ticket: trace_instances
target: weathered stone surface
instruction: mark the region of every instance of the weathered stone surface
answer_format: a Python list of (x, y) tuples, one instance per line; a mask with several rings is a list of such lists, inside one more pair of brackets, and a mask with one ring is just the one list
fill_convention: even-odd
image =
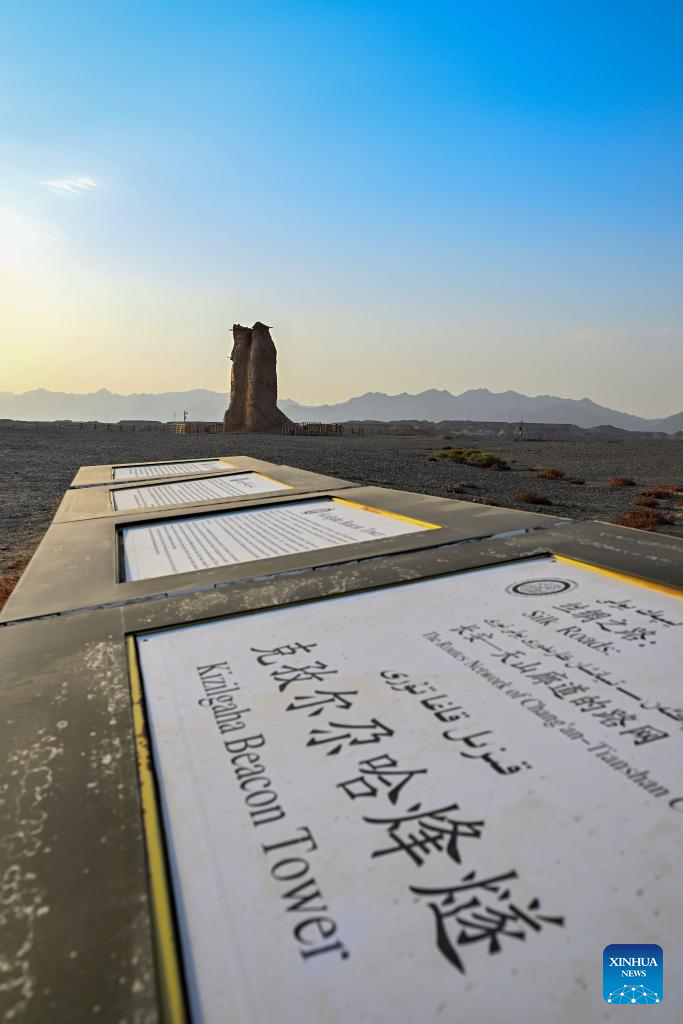
[(266, 432), (276, 430), (291, 421), (277, 408), (277, 353), (268, 327), (259, 321), (250, 328), (237, 324), (233, 325), (232, 369), (229, 407), (224, 416), (224, 431), (229, 431)]
[(245, 430), (245, 417), (246, 387), (251, 341), (251, 329), (235, 324), (232, 329), (233, 337), (233, 346), (231, 356), (232, 366), (229, 407), (224, 416), (224, 430)]

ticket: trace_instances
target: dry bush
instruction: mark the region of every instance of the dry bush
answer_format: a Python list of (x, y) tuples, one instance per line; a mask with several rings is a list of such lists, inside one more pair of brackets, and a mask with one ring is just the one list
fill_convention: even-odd
[(576, 485), (585, 486), (585, 480), (580, 478), (567, 478), (567, 482)]
[(14, 562), (7, 570), (0, 574), (0, 609), (4, 606), (19, 580), (21, 573), (18, 562)]
[(460, 448), (451, 448), (437, 451), (426, 457), (430, 462), (439, 459), (449, 459), (456, 463), (482, 468), (503, 471), (509, 470), (510, 466), (505, 460), (489, 452), (483, 452), (478, 449)]
[(441, 485), (440, 490), (446, 493), (462, 493), (466, 490), (462, 484), (452, 482), (448, 482)]
[(675, 485), (659, 485), (655, 487), (644, 489), (641, 493), (644, 497), (663, 498), (671, 498), (676, 494), (679, 488)]
[(653, 530), (658, 526), (671, 523), (671, 519), (667, 516), (656, 510), (648, 508), (639, 507), (635, 505), (628, 509), (625, 515), (621, 518), (615, 521), (617, 525), (620, 525), (643, 530)]
[(551, 505), (552, 501), (546, 496), (540, 495), (533, 491), (522, 491), (517, 494), (515, 499), (518, 503), (542, 505)]
[(659, 502), (655, 497), (646, 496), (639, 499), (634, 502), (634, 506), (653, 508), (658, 506)]
[(633, 478), (625, 476), (614, 477), (611, 481), (611, 487), (616, 488), (628, 487), (632, 486), (636, 486), (636, 482)]
[(539, 471), (537, 476), (541, 479), (554, 480), (560, 480), (565, 478), (565, 473), (554, 467), (549, 467)]

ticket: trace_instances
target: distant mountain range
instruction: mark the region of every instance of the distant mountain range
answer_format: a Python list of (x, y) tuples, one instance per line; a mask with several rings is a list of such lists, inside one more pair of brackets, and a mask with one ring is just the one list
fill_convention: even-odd
[[(452, 420), (552, 423), (569, 423), (586, 428), (607, 425), (629, 430), (675, 433), (683, 430), (683, 412), (659, 419), (648, 419), (603, 407), (586, 398), (577, 400), (545, 395), (531, 397), (512, 391), (493, 393), (487, 389), (473, 389), (456, 396), (446, 390), (431, 389), (414, 395), (404, 393), (393, 395), (369, 393), (333, 405), (305, 406), (289, 399), (280, 400), (279, 407), (293, 420), (299, 422), (343, 422), (351, 420), (374, 420), (381, 421), (420, 420), (436, 422)], [(117, 395), (105, 389), (89, 394), (74, 394), (49, 391), (41, 388), (21, 394), (0, 391), (0, 418), (45, 421), (63, 420), (113, 422), (124, 420), (182, 420), (185, 411), (189, 420), (222, 421), (227, 402), (226, 395), (203, 389), (157, 394)]]
[(176, 419), (182, 421), (184, 411), (188, 412), (188, 419), (212, 422), (222, 420), (227, 404), (227, 395), (203, 389), (181, 392), (120, 395), (103, 388), (93, 393), (83, 394), (54, 392), (41, 388), (21, 394), (0, 391), (0, 418), (47, 421), (62, 420), (112, 422), (123, 420), (154, 420), (166, 422)]
[(575, 400), (546, 395), (530, 397), (513, 391), (493, 393), (487, 389), (473, 389), (456, 396), (446, 390), (431, 389), (415, 395), (404, 393), (392, 396), (381, 393), (369, 393), (335, 405), (304, 406), (290, 400), (283, 400), (278, 405), (294, 421), (342, 422), (349, 420), (424, 420), (436, 422), (451, 420), (497, 421), (517, 422), (523, 420), (539, 423), (569, 423), (586, 428), (609, 425), (628, 430), (674, 432), (683, 429), (683, 412), (661, 419), (648, 419), (603, 407), (586, 398)]

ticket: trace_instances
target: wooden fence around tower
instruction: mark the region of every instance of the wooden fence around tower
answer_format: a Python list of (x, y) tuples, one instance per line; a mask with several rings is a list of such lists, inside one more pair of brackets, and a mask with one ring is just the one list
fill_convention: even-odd
[(341, 423), (317, 423), (308, 422), (304, 423), (287, 423), (282, 428), (282, 433), (286, 435), (339, 435), (344, 433), (344, 425)]
[(206, 433), (215, 434), (224, 432), (224, 424), (221, 422), (190, 422), (187, 421), (175, 424), (175, 430), (176, 434), (187, 434)]
[[(307, 422), (305, 423), (288, 423), (282, 426), (281, 435), (315, 435), (319, 436), (340, 435), (347, 433), (364, 434), (363, 425), (358, 425), (350, 429), (345, 427), (343, 423), (321, 423)], [(233, 433), (251, 433), (250, 431), (230, 429), (226, 431), (222, 422), (196, 422), (186, 421), (175, 424), (175, 433), (181, 435), (203, 433), (211, 434), (228, 432)]]

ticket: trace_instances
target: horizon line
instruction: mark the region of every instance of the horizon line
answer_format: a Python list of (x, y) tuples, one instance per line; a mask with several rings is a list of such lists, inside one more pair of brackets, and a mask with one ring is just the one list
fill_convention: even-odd
[[(486, 387), (472, 387), (456, 394), (447, 388), (430, 387), (418, 392), (397, 392), (392, 394), (380, 391), (367, 391), (336, 402), (302, 402), (294, 398), (279, 397), (277, 402), (289, 402), (304, 408), (318, 408), (339, 406), (358, 399), (373, 396), (388, 398), (417, 398), (433, 392), (457, 399), (474, 392), (483, 392), (494, 397), (514, 395), (527, 399), (549, 399), (564, 402), (588, 402), (610, 412), (646, 421), (655, 421), (669, 419), (683, 413), (683, 408), (667, 414), (654, 416), (646, 416), (603, 405), (588, 396), (577, 398), (547, 393), (531, 395), (511, 389), (503, 391), (493, 391)], [(187, 394), (194, 391), (202, 391), (219, 396), (225, 395), (227, 401), (228, 391), (218, 391), (205, 387), (186, 388), (178, 391), (146, 392), (116, 392), (104, 387), (85, 392), (54, 391), (41, 385), (22, 392), (0, 391), (0, 395), (9, 395), (15, 398), (22, 398), (37, 392), (43, 392), (50, 395), (61, 395), (69, 397), (84, 398), (93, 397), (102, 393), (118, 398), (157, 397), (174, 394)]]

